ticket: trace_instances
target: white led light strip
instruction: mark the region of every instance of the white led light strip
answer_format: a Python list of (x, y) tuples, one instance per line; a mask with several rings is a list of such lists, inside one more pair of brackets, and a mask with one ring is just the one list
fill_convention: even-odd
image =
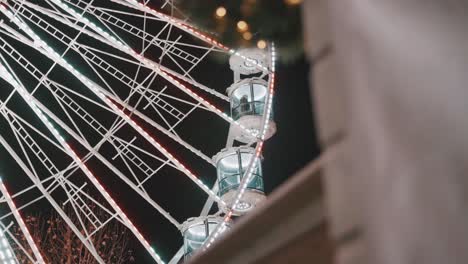
[(276, 53), (274, 43), (271, 43), (271, 71), (269, 75), (269, 89), (267, 97), (267, 106), (264, 111), (263, 121), (261, 133), (260, 132), (261, 137), (257, 144), (254, 157), (251, 159), (247, 169), (243, 176), (237, 192), (235, 200), (228, 211), (222, 222), (215, 229), (205, 242), (202, 248), (205, 250), (209, 248), (216, 240), (219, 236), (225, 229), (227, 224), (231, 219), (233, 215), (234, 209), (240, 202), (247, 188), (248, 184), (251, 180), (255, 169), (255, 165), (260, 159), (262, 152), (264, 144), (265, 136), (270, 124), (270, 118), (272, 111), (272, 107), (275, 84), (275, 73)]
[(17, 209), (15, 204), (12, 199), (8, 191), (1, 178), (0, 179), (0, 191), (3, 195), (15, 219), (19, 225), (21, 230), (25, 237), (30, 247), (31, 248), (36, 259), (36, 263), (45, 263), (43, 258), (40, 252), (29, 231)]

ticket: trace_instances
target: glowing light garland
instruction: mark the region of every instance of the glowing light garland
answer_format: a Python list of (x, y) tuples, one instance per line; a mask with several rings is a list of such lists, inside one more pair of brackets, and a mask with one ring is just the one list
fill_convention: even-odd
[(16, 206), (11, 197), (8, 191), (1, 178), (0, 179), (0, 190), (3, 195), (4, 196), (9, 207), (13, 215), (20, 227), (20, 228), (24, 235), (29, 245), (32, 250), (38, 264), (39, 263), (45, 263), (43, 258), (39, 250), (21, 216), (18, 211)]
[(259, 140), (255, 149), (255, 154), (254, 158), (252, 158), (239, 186), (239, 188), (237, 192), (235, 201), (234, 201), (223, 220), (223, 222), (217, 226), (212, 234), (204, 243), (203, 250), (207, 249), (215, 242), (218, 237), (226, 228), (227, 223), (231, 220), (234, 210), (241, 200), (247, 188), (249, 182), (251, 181), (255, 167), (254, 165), (261, 159), (261, 156), (267, 131), (270, 124), (270, 118), (272, 111), (272, 106), (274, 93), (275, 83), (275, 72), (276, 52), (273, 42), (271, 45), (271, 71), (269, 81), (269, 90), (267, 100), (267, 106), (264, 113), (263, 120), (263, 125), (261, 133), (261, 139)]

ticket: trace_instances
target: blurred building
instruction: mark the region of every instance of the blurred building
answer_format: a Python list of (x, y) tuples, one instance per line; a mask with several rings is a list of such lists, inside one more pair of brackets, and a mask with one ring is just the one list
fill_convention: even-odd
[(467, 263), (468, 258), (468, 179), (466, 175), (468, 160), (468, 90), (466, 86), (468, 82), (468, 2), (459, 0), (438, 1), (406, 0), (366, 1), (311, 0), (303, 3), (306, 49), (309, 59), (313, 62), (312, 87), (315, 111), (323, 152), (328, 156), (308, 166), (275, 192), (262, 208), (241, 220), (232, 233), (204, 254), (195, 259), (193, 263), (270, 263), (413, 264)]

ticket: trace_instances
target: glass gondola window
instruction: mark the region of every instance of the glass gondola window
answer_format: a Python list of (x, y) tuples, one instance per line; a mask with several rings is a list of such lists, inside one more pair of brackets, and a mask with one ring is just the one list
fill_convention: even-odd
[[(223, 200), (228, 205), (232, 203), (244, 175), (248, 169), (250, 161), (254, 158), (255, 150), (250, 147), (231, 147), (223, 150), (215, 156), (219, 188), (218, 193)], [(253, 174), (250, 180), (247, 184), (246, 192), (241, 202), (238, 204), (239, 208), (234, 208), (236, 212), (235, 213), (239, 215), (248, 211), (252, 208), (265, 197), (262, 170), (261, 159), (258, 159), (253, 165), (254, 167)]]
[(245, 79), (232, 85), (228, 90), (229, 95), (231, 102), (231, 115), (234, 120), (237, 120), (244, 116), (262, 116), (264, 112), (265, 102), (267, 94), (267, 83), (263, 79), (257, 78), (251, 78), (249, 79)]
[[(253, 157), (253, 153), (251, 152), (249, 148), (244, 149), (240, 148), (235, 151), (225, 156), (219, 160), (217, 166), (218, 170), (219, 190), (219, 195), (222, 196), (231, 190), (235, 190), (238, 188), (243, 176), (245, 172), (248, 168), (249, 162)], [(247, 188), (264, 192), (261, 163), (260, 160), (254, 164), (255, 168), (253, 174), (252, 180), (248, 184)]]
[[(183, 225), (182, 230), (184, 242), (184, 259), (186, 260), (192, 256), (203, 244), (210, 235), (215, 229), (218, 224), (222, 222), (222, 218), (214, 216), (206, 216), (208, 217), (189, 218)], [(224, 226), (224, 228), (228, 228), (230, 226)]]

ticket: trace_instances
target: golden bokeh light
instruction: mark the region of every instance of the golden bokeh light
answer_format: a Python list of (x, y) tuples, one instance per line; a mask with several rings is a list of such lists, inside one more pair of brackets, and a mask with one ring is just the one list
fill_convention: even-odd
[(240, 32), (244, 32), (248, 30), (248, 26), (247, 22), (246, 22), (242, 20), (240, 22), (239, 20), (237, 24), (237, 28)]
[(284, 0), (287, 5), (298, 5), (302, 3), (304, 1), (302, 0)]
[(226, 7), (225, 9), (223, 6), (221, 6), (217, 8), (215, 12), (217, 18), (223, 18), (227, 13)]
[(251, 40), (252, 38), (252, 33), (248, 31), (246, 33), (245, 31), (242, 35), (242, 37), (246, 40)]
[(259, 40), (257, 43), (257, 47), (260, 49), (265, 49), (267, 46), (267, 44), (265, 40)]

